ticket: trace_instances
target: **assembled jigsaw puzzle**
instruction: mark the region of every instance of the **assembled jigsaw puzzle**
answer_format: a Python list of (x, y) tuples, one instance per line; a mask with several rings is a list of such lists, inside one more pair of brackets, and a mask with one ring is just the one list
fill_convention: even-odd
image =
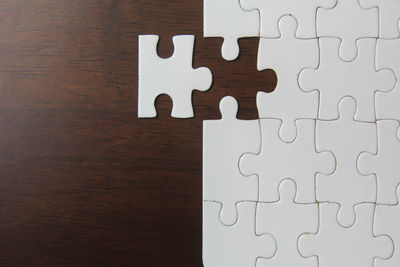
[[(278, 79), (276, 90), (270, 93), (259, 92), (256, 97), (259, 118), (254, 120), (237, 120), (238, 103), (232, 96), (226, 96), (220, 100), (221, 119), (203, 121), (203, 263), (205, 267), (343, 267), (400, 267), (400, 26), (400, 0), (311, 0), (306, 3), (296, 0), (204, 0), (204, 37), (223, 37), (224, 41), (221, 49), (222, 57), (227, 60), (235, 60), (240, 52), (238, 38), (259, 37), (257, 70), (273, 69)], [(139, 117), (155, 117), (154, 99), (160, 92), (172, 94), (173, 101), (173, 117), (193, 117), (190, 96), (193, 89), (206, 90), (211, 86), (212, 75), (207, 68), (193, 70), (191, 64), (194, 37), (182, 36), (173, 38), (177, 54), (170, 63), (156, 57), (157, 36), (140, 36), (139, 89)], [(150, 71), (158, 71), (163, 79), (159, 84), (146, 78)], [(174, 77), (167, 65), (189, 73), (185, 76)]]

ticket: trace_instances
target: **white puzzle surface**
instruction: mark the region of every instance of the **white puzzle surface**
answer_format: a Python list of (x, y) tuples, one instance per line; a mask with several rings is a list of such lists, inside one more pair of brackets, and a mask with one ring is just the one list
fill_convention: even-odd
[(221, 202), (222, 206), (220, 216), (222, 224), (231, 225), (237, 220), (236, 203), (240, 201), (258, 201), (258, 183), (256, 175), (248, 177), (243, 176), (238, 167), (238, 163), (242, 154), (249, 152), (258, 153), (261, 143), (259, 120), (238, 120), (236, 117), (238, 109), (238, 105), (236, 101), (233, 97), (227, 96), (220, 101), (220, 109), (222, 117), (220, 120), (211, 120), (203, 122), (203, 198), (204, 200)]
[[(295, 123), (296, 119), (305, 118), (316, 119), (318, 110), (318, 95), (317, 91), (306, 93), (299, 88), (298, 81), (298, 74), (305, 67), (314, 68), (318, 67), (319, 57), (318, 43), (317, 39), (300, 39), (296, 38), (295, 33), (298, 26), (297, 21), (293, 16), (284, 16), (279, 21), (280, 38), (261, 38), (259, 42), (257, 65), (257, 70), (273, 69), (276, 73), (278, 79), (276, 88), (272, 93), (266, 93), (260, 90), (257, 95), (257, 105), (259, 114), (259, 118), (278, 118), (282, 120), (282, 126), (279, 132), (280, 137), (287, 142), (293, 141), (297, 135)], [(281, 58), (291, 58), (290, 64)]]
[(239, 0), (204, 0), (204, 21), (203, 19), (204, 27), (204, 37), (223, 37), (224, 41), (221, 50), (222, 57), (226, 60), (235, 60), (239, 55), (239, 48), (238, 39), (246, 37), (255, 37), (259, 36), (259, 13), (255, 10), (251, 11), (247, 11), (242, 8), (239, 3)]
[(365, 9), (360, 6), (359, 0), (337, 0), (336, 6), (331, 9), (319, 9), (317, 15), (316, 22), (317, 20), (317, 35), (320, 37), (329, 37), (338, 38), (340, 41), (340, 45), (339, 54), (342, 59), (346, 61), (352, 61), (357, 56), (358, 50), (357, 40), (368, 38), (377, 38), (379, 26), (378, 23), (378, 8), (372, 7), (369, 9)]
[(192, 90), (206, 91), (210, 88), (212, 81), (212, 76), (211, 72), (208, 68), (204, 67), (196, 69), (192, 68), (193, 51), (195, 35), (182, 35), (173, 37), (174, 53), (170, 58), (164, 59), (159, 57), (157, 53), (157, 45), (160, 38), (156, 35), (139, 35), (139, 61), (138, 112), (138, 118), (155, 117), (157, 114), (154, 103), (157, 96), (161, 94), (167, 94), (171, 97), (173, 104), (172, 113), (172, 117), (183, 118), (189, 118), (194, 116), (192, 104)]
[(278, 201), (274, 202), (259, 202), (257, 206), (256, 231), (258, 234), (269, 233), (274, 237), (277, 243), (277, 250), (273, 257), (269, 259), (260, 259), (258, 266), (262, 267), (285, 266), (308, 267), (317, 267), (318, 263), (316, 258), (305, 258), (300, 255), (297, 244), (298, 238), (301, 234), (308, 233), (315, 233), (318, 228), (318, 203), (304, 204), (295, 203), (296, 189), (296, 185), (293, 180), (288, 179), (281, 182), (279, 186), (279, 191), (280, 197)]
[[(234, 120), (249, 125), (233, 131), (233, 125), (224, 125), (225, 115), (218, 121), (205, 121), (203, 131), (203, 185), (205, 205), (215, 205), (213, 218), (215, 225), (210, 226), (208, 214), (203, 216), (203, 266), (238, 266), (265, 267), (274, 266), (347, 267), (400, 266), (400, 212), (398, 195), (400, 191), (400, 30), (400, 0), (332, 0), (303, 2), (291, 0), (238, 0), (243, 11), (259, 11), (260, 36), (257, 60), (257, 70), (273, 69), (277, 76), (277, 85), (273, 93), (257, 92), (258, 122)], [(254, 226), (254, 232), (241, 231), (246, 249), (232, 247), (232, 238), (237, 238), (237, 232), (226, 238), (224, 247), (217, 234), (224, 235), (227, 230), (236, 231), (233, 221), (246, 215)], [(246, 242), (255, 236), (267, 235), (273, 238), (276, 251), (272, 254), (271, 244), (265, 247), (266, 254), (249, 254), (249, 245), (253, 252), (259, 249), (258, 244)], [(253, 207), (255, 214), (248, 215), (238, 208), (245, 203)], [(244, 264), (237, 254), (247, 258), (248, 262)], [(235, 119), (236, 107), (228, 116)], [(229, 208), (229, 218), (225, 217), (224, 208)], [(213, 191), (216, 197), (205, 196)], [(221, 255), (231, 255), (221, 261)], [(213, 123), (217, 132), (211, 133)], [(216, 0), (214, 4), (225, 2)], [(226, 104), (223, 98), (221, 106)]]
[(327, 8), (333, 8), (337, 0), (310, 0), (306, 1), (290, 0), (240, 0), (242, 8), (246, 10), (259, 10), (260, 14), (260, 37), (279, 37), (279, 33), (277, 25), (279, 19), (285, 15), (291, 15), (295, 17), (299, 23), (299, 26), (296, 35), (299, 38), (316, 38), (316, 22), (315, 18), (317, 9), (322, 7)]
[(315, 120), (301, 119), (296, 122), (298, 133), (297, 137), (293, 142), (289, 143), (282, 141), (279, 137), (279, 130), (281, 121), (276, 119), (260, 119), (262, 140), (260, 152), (257, 154), (247, 153), (242, 156), (239, 163), (239, 168), (244, 175), (258, 175), (259, 201), (268, 202), (279, 200), (278, 187), (282, 180), (289, 178), (295, 181), (297, 185), (296, 203), (315, 203), (315, 177), (317, 173), (331, 174), (335, 169), (335, 160), (332, 152), (317, 152), (315, 146)]
[(340, 204), (340, 209), (337, 217), (338, 221), (342, 226), (347, 227), (351, 226), (355, 220), (355, 214), (352, 208), (357, 204), (367, 202), (372, 203), (376, 201), (376, 180), (374, 175), (362, 176), (357, 169), (357, 160), (361, 151), (367, 151), (371, 153), (376, 153), (377, 142), (376, 127), (375, 123), (362, 122), (354, 120), (354, 116), (356, 109), (355, 100), (349, 97), (345, 97), (340, 101), (339, 106), (340, 118), (333, 121), (318, 120), (316, 127), (316, 148), (319, 150), (332, 151), (336, 159), (336, 171), (331, 175), (318, 174), (316, 178), (316, 193), (318, 202), (334, 202)]
[[(220, 37), (224, 39), (221, 51), (223, 59), (234, 60), (239, 56), (238, 38), (259, 37), (257, 70), (273, 69), (278, 77), (276, 89), (272, 93), (258, 92), (256, 96), (258, 117), (251, 120), (237, 119), (238, 103), (232, 96), (226, 96), (220, 100), (221, 119), (203, 121), (203, 263), (205, 267), (221, 266), (238, 267), (306, 266), (315, 267), (400, 267), (400, 29), (400, 0), (268, 0), (203, 0), (204, 37)], [(191, 100), (192, 90), (208, 90), (212, 83), (212, 72), (206, 67), (192, 69), (194, 35), (174, 36), (173, 41), (176, 50), (171, 58), (163, 59), (157, 56), (158, 35), (144, 35), (139, 37), (139, 64), (138, 117), (156, 117), (154, 102), (158, 94), (169, 94), (173, 102), (172, 117), (187, 118), (194, 116)]]
[(318, 257), (319, 262), (319, 266), (332, 267), (343, 266), (356, 267), (373, 266), (375, 258), (383, 259), (387, 259), (391, 257), (394, 248), (390, 238), (384, 235), (375, 236), (373, 232), (373, 217), (375, 205), (367, 203), (358, 204), (355, 208), (357, 219), (351, 227), (346, 228), (339, 225), (336, 220), (336, 216), (338, 205), (333, 203), (322, 203), (320, 206), (319, 230), (314, 234), (304, 234), (300, 236), (298, 244), (300, 253), (306, 257)]

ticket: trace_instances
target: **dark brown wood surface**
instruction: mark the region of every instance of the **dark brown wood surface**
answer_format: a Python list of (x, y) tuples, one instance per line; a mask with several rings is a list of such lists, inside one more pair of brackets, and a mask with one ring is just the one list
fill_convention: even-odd
[[(241, 54), (238, 60), (231, 62), (223, 60), (220, 54), (221, 38), (203, 38), (202, 0), (1, 0), (0, 5), (0, 266), (201, 266), (202, 164), (202, 119), (219, 119), (218, 101), (225, 95), (236, 96), (240, 106), (239, 117), (245, 119), (257, 118), (255, 95), (258, 90), (273, 91), (276, 81), (275, 72), (268, 70), (260, 72), (256, 70), (258, 38), (240, 40)], [(157, 101), (158, 117), (153, 119), (137, 119), (137, 42), (139, 34), (160, 34), (159, 55), (166, 58), (173, 53), (172, 36), (180, 34), (196, 34), (193, 67), (208, 66), (214, 74), (213, 88), (206, 92), (194, 92), (195, 119), (174, 119), (169, 116), (172, 105), (168, 96), (160, 96)]]

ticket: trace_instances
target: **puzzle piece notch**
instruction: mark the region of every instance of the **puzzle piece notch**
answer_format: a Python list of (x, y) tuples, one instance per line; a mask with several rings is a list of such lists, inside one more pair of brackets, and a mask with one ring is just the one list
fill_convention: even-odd
[(393, 245), (389, 237), (385, 236), (374, 236), (372, 231), (374, 212), (374, 204), (365, 203), (356, 205), (355, 209), (357, 214), (357, 219), (351, 227), (345, 228), (337, 224), (336, 215), (339, 205), (332, 203), (320, 203), (320, 221), (318, 233), (312, 235), (306, 234), (300, 236), (298, 244), (300, 253), (305, 257), (319, 256), (319, 266), (329, 267), (346, 266), (359, 267), (372, 266), (374, 258), (388, 258), (393, 252)]
[(265, 202), (279, 201), (278, 187), (281, 181), (287, 178), (291, 178), (296, 182), (298, 190), (296, 197), (296, 202), (301, 203), (315, 203), (315, 174), (318, 172), (329, 174), (333, 172), (335, 168), (335, 163), (334, 156), (329, 152), (317, 152), (315, 148), (315, 120), (311, 120), (305, 119), (296, 121), (298, 136), (292, 143), (283, 142), (280, 138), (278, 133), (281, 124), (281, 120), (271, 119), (260, 119), (262, 139), (260, 152), (258, 154), (252, 153), (245, 154), (240, 158), (239, 165), (242, 174), (247, 175), (254, 175), (258, 174), (259, 179), (259, 200)]
[(240, 50), (238, 42), (238, 38), (249, 37), (259, 37), (259, 13), (256, 11), (246, 11), (242, 9), (239, 3), (239, 0), (204, 0), (204, 37), (223, 37), (224, 41), (221, 49), (222, 57), (226, 60), (230, 61), (236, 59), (239, 55)]
[(398, 138), (399, 126), (399, 122), (394, 120), (382, 120), (377, 121), (378, 135), (378, 150), (377, 154), (366, 152), (361, 153), (358, 160), (358, 168), (361, 174), (367, 175), (374, 174), (377, 176), (378, 191), (377, 196), (377, 204), (396, 204), (398, 200), (396, 194), (396, 190), (400, 182), (400, 166), (397, 161), (400, 157), (400, 142)]
[(238, 109), (237, 101), (232, 96), (226, 96), (220, 102), (220, 110), (223, 117), (219, 120), (208, 120), (203, 121), (203, 200), (207, 200), (220, 202), (223, 206), (220, 216), (221, 222), (226, 225), (233, 225), (237, 220), (237, 213), (236, 204), (240, 201), (258, 201), (258, 181), (256, 175), (248, 177), (243, 176), (239, 169), (238, 164), (241, 155), (245, 153), (258, 153), (261, 145), (261, 137), (259, 120), (238, 120), (236, 117)]
[[(318, 103), (318, 91), (306, 93), (300, 89), (297, 81), (299, 72), (305, 67), (311, 67), (316, 68), (319, 62), (318, 39), (312, 39), (309, 40), (296, 38), (295, 34), (297, 27), (297, 20), (291, 16), (285, 16), (279, 19), (280, 38), (260, 38), (257, 65), (258, 70), (272, 69), (277, 73), (278, 81), (276, 88), (272, 93), (266, 93), (261, 91), (257, 93), (257, 105), (260, 118), (278, 118), (282, 120), (282, 126), (279, 132), (280, 137), (286, 142), (291, 142), (297, 137), (297, 130), (295, 124), (295, 120), (306, 118), (317, 119)], [(284, 58), (291, 58), (292, 60), (290, 64), (285, 63)]]
[(205, 267), (215, 267), (228, 266), (232, 267), (255, 266), (257, 259), (261, 257), (270, 258), (275, 254), (277, 245), (273, 237), (268, 234), (257, 235), (255, 232), (255, 223), (256, 203), (250, 202), (242, 202), (238, 203), (238, 212), (239, 216), (237, 221), (233, 226), (228, 226), (221, 224), (218, 215), (222, 207), (219, 203), (211, 202), (203, 202), (203, 263)]
[[(295, 34), (298, 27), (298, 23), (295, 17), (289, 15), (285, 15), (279, 19), (278, 23), (279, 31), (279, 37), (273, 38), (266, 38), (264, 37), (260, 38), (259, 50), (257, 64), (257, 69), (260, 71), (270, 68), (281, 74), (286, 74), (283, 76), (298, 74), (301, 69), (305, 67), (317, 67), (319, 62), (319, 58), (318, 43), (317, 39), (298, 39)], [(292, 58), (291, 64), (282, 63), (282, 58)]]
[(157, 113), (154, 104), (156, 97), (161, 94), (167, 94), (172, 98), (173, 106), (171, 116), (178, 118), (188, 118), (193, 117), (192, 94), (193, 90), (205, 91), (210, 88), (212, 81), (212, 75), (210, 70), (205, 67), (194, 69), (192, 68), (193, 48), (195, 38), (194, 35), (181, 35), (173, 37), (174, 53), (170, 58), (164, 59), (159, 57), (157, 53), (157, 45), (160, 38), (156, 35), (139, 35), (139, 71), (138, 78), (139, 82), (138, 99), (138, 118), (156, 117)]
[(390, 40), (379, 39), (377, 42), (376, 55), (376, 61), (377, 69), (383, 69), (387, 68), (394, 72), (397, 77), (396, 83), (394, 89), (388, 92), (376, 92), (375, 107), (376, 105), (376, 115), (377, 119), (393, 119), (400, 120), (400, 105), (398, 104), (400, 101), (400, 83), (398, 79), (400, 78), (400, 49), (399, 51), (400, 43), (400, 38), (396, 39)]
[(318, 204), (301, 204), (294, 202), (297, 189), (294, 180), (286, 179), (281, 182), (279, 186), (280, 199), (276, 202), (268, 203), (257, 203), (256, 226), (256, 231), (258, 234), (265, 233), (270, 233), (275, 239), (277, 243), (277, 252), (272, 258), (259, 260), (257, 265), (258, 267), (287, 266), (308, 267), (312, 266), (317, 267), (318, 265), (316, 258), (304, 258), (299, 253), (297, 245), (299, 236), (304, 233), (315, 233), (318, 229)]
[(372, 39), (361, 39), (357, 41), (359, 50), (357, 58), (351, 62), (342, 61), (337, 54), (337, 50), (341, 40), (334, 38), (321, 38), (320, 41), (321, 60), (318, 69), (306, 69), (300, 72), (299, 80), (300, 88), (305, 91), (311, 91), (318, 89), (320, 93), (320, 101), (318, 118), (322, 120), (334, 120), (338, 118), (338, 112), (337, 105), (342, 97), (351, 96), (357, 101), (357, 110), (355, 116), (355, 120), (370, 122), (375, 122), (375, 104), (374, 97), (376, 91), (389, 91), (393, 89), (396, 82), (396, 79), (392, 71), (385, 69), (376, 71), (375, 67), (375, 46), (376, 40)]
[(379, 38), (390, 39), (400, 38), (399, 24), (400, 20), (400, 1), (396, 0), (359, 0), (362, 8), (369, 9), (375, 7), (379, 9)]
[(362, 122), (354, 120), (354, 116), (356, 109), (356, 104), (354, 99), (350, 97), (345, 97), (339, 102), (340, 118), (334, 121), (317, 121), (316, 132), (316, 146), (318, 151), (330, 151), (335, 155), (336, 161), (336, 171), (331, 175), (317, 174), (316, 181), (316, 193), (318, 202), (335, 202), (340, 204), (340, 208), (337, 219), (340, 224), (345, 227), (351, 226), (355, 220), (354, 206), (359, 203), (368, 202), (372, 203), (376, 201), (376, 178), (374, 175), (364, 176), (359, 173), (357, 167), (357, 162), (359, 154), (363, 151), (367, 151), (373, 153), (377, 153), (377, 145), (376, 124), (372, 123)]
[(279, 37), (278, 22), (280, 18), (286, 15), (292, 15), (298, 20), (299, 26), (296, 35), (299, 38), (316, 38), (316, 12), (319, 7), (332, 8), (335, 6), (337, 0), (311, 0), (307, 1), (287, 0), (284, 1), (280, 0), (271, 0), (267, 1), (261, 0), (240, 0), (240, 4), (244, 10), (259, 10), (260, 14), (260, 36), (269, 38), (272, 37)]
[(341, 41), (339, 52), (341, 58), (345, 61), (353, 61), (357, 56), (357, 40), (364, 38), (378, 38), (378, 25), (379, 17), (377, 8), (372, 8), (367, 10), (362, 8), (357, 0), (338, 0), (336, 6), (331, 9), (318, 9), (317, 16), (317, 33), (318, 37), (332, 37), (340, 39)]
[(389, 257), (381, 259), (376, 259), (374, 267), (396, 267), (400, 266), (400, 250), (398, 249), (400, 246), (400, 226), (399, 228), (400, 220), (400, 208), (399, 204), (400, 194), (400, 187), (398, 187), (396, 191), (397, 201), (396, 205), (377, 205), (374, 217), (374, 234), (380, 236), (382, 235), (390, 237), (393, 243), (394, 248), (393, 254)]

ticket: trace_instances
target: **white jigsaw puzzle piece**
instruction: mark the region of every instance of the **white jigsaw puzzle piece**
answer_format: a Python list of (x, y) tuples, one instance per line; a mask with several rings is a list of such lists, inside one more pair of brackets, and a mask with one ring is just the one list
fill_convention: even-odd
[(378, 7), (379, 11), (379, 38), (392, 39), (400, 37), (400, 33), (398, 28), (400, 17), (400, 0), (359, 0), (362, 7), (368, 9), (375, 7)]
[(400, 142), (397, 136), (399, 128), (399, 122), (394, 120), (382, 120), (377, 121), (378, 137), (378, 150), (377, 154), (373, 154), (366, 152), (361, 153), (358, 162), (358, 168), (361, 174), (367, 175), (374, 173), (377, 177), (377, 186), (378, 190), (377, 195), (377, 204), (396, 204), (398, 200), (396, 194), (396, 190), (400, 182), (400, 166), (399, 162), (400, 156)]
[(392, 90), (396, 82), (396, 78), (392, 71), (386, 69), (377, 71), (375, 68), (375, 39), (361, 39), (357, 41), (359, 50), (357, 58), (351, 62), (347, 62), (340, 59), (337, 52), (341, 40), (334, 38), (320, 38), (320, 50), (321, 60), (318, 69), (306, 69), (301, 72), (299, 78), (300, 87), (305, 91), (311, 91), (317, 89), (320, 91), (319, 119), (326, 120), (333, 120), (338, 118), (338, 111), (337, 107), (339, 100), (346, 96), (352, 96), (357, 102), (357, 110), (355, 115), (355, 119), (361, 121), (375, 122), (375, 104), (374, 97), (376, 91), (388, 91)]
[[(395, 248), (390, 258), (384, 259), (376, 259), (374, 267), (396, 267), (400, 266), (400, 226), (400, 206), (398, 201), (395, 205), (377, 205), (374, 218), (374, 235), (387, 235), (391, 238)], [(400, 186), (397, 190), (397, 196), (400, 197)]]
[(204, 201), (203, 206), (203, 263), (204, 267), (216, 267), (227, 266), (232, 267), (255, 266), (257, 259), (263, 257), (268, 258), (273, 256), (276, 251), (276, 242), (270, 234), (256, 235), (255, 230), (255, 221), (256, 203), (252, 202), (242, 202), (238, 203), (238, 209), (239, 217), (237, 222), (231, 226), (227, 226), (220, 223), (219, 216), (221, 207), (220, 203)]
[(336, 6), (331, 9), (327, 9), (319, 8), (317, 14), (317, 33), (318, 37), (332, 37), (339, 38), (341, 41), (340, 50), (338, 49), (341, 58), (346, 61), (350, 61), (356, 58), (357, 54), (357, 46), (356, 41), (362, 38), (378, 38), (379, 24), (378, 8), (372, 8), (367, 10), (361, 7), (358, 0), (338, 0)]
[(157, 114), (154, 103), (157, 96), (161, 94), (167, 94), (171, 97), (173, 104), (172, 113), (172, 117), (183, 118), (193, 117), (194, 114), (192, 104), (192, 90), (206, 91), (210, 88), (212, 81), (212, 76), (211, 72), (208, 68), (204, 67), (193, 69), (192, 65), (194, 39), (194, 35), (182, 35), (173, 37), (174, 49), (174, 54), (170, 58), (164, 59), (159, 57), (157, 53), (157, 45), (160, 38), (156, 35), (139, 35), (139, 59), (138, 78), (139, 82), (138, 99), (138, 118), (155, 117)]
[[(376, 56), (376, 64), (378, 69), (390, 68), (394, 72), (398, 80), (400, 77), (400, 48), (400, 39), (388, 40), (380, 39), (377, 41)], [(397, 80), (396, 84), (393, 90), (386, 92), (376, 92), (376, 115), (377, 119), (395, 119), (400, 120), (400, 82)]]
[(334, 203), (320, 203), (320, 220), (318, 233), (313, 235), (307, 234), (302, 235), (299, 239), (299, 250), (302, 255), (306, 257), (318, 256), (320, 267), (334, 267), (343, 266), (360, 267), (373, 266), (373, 262), (375, 258), (389, 258), (393, 251), (393, 245), (390, 238), (386, 236), (379, 236), (377, 237), (373, 235), (373, 226), (374, 204), (368, 203), (359, 204), (355, 208), (357, 215), (357, 219), (353, 226), (346, 229), (337, 223), (336, 214), (339, 207)]
[(237, 58), (239, 54), (239, 48), (238, 39), (245, 37), (259, 37), (259, 27), (260, 20), (258, 11), (246, 11), (242, 9), (239, 3), (239, 0), (204, 0), (204, 37), (223, 37), (224, 41), (221, 49), (222, 57), (226, 60), (233, 60)]
[(332, 173), (335, 168), (335, 159), (331, 152), (317, 152), (315, 148), (315, 120), (303, 119), (296, 121), (298, 132), (297, 138), (291, 143), (283, 142), (279, 137), (279, 130), (281, 121), (276, 119), (260, 119), (261, 126), (262, 142), (261, 151), (257, 154), (244, 154), (241, 158), (239, 164), (241, 172), (245, 175), (257, 174), (259, 177), (259, 200), (265, 202), (279, 201), (278, 186), (282, 180), (289, 178), (296, 182), (298, 191), (296, 197), (296, 202), (301, 203), (313, 203), (316, 201), (315, 194), (315, 176), (317, 172), (322, 172), (326, 174)]
[(257, 176), (247, 177), (243, 176), (239, 170), (238, 163), (242, 154), (247, 153), (256, 153), (260, 150), (261, 138), (259, 120), (238, 120), (236, 117), (238, 109), (238, 105), (236, 101), (233, 97), (227, 96), (222, 99), (220, 103), (220, 108), (223, 119), (217, 120), (205, 120), (203, 123), (203, 200), (217, 201), (223, 204), (221, 215), (221, 222), (227, 225), (233, 224), (237, 219), (236, 203), (240, 201), (258, 201), (258, 185)]
[(310, 0), (306, 1), (290, 0), (240, 0), (240, 3), (243, 9), (248, 10), (259, 10), (261, 22), (260, 35), (262, 37), (279, 37), (278, 20), (285, 15), (292, 15), (298, 20), (299, 26), (296, 35), (299, 38), (316, 38), (316, 26), (315, 22), (316, 18), (316, 12), (318, 7), (333, 8), (337, 0)]
[(280, 200), (276, 202), (268, 203), (257, 203), (256, 226), (256, 234), (269, 233), (275, 238), (277, 245), (277, 252), (271, 259), (260, 259), (256, 267), (270, 267), (285, 266), (308, 267), (317, 267), (318, 263), (316, 258), (304, 258), (299, 253), (297, 245), (299, 236), (304, 233), (317, 233), (319, 220), (318, 215), (318, 204), (299, 204), (294, 201), (297, 188), (293, 180), (283, 180), (279, 186)]
[[(297, 81), (300, 70), (305, 67), (316, 68), (319, 62), (318, 39), (299, 39), (295, 37), (295, 32), (297, 28), (297, 22), (295, 18), (291, 16), (284, 16), (279, 21), (279, 28), (282, 35), (278, 38), (260, 38), (257, 65), (257, 70), (273, 69), (277, 75), (277, 84), (276, 88), (273, 92), (267, 93), (260, 91), (257, 94), (257, 106), (260, 118), (280, 118), (283, 122), (279, 134), (282, 139), (287, 142), (291, 142), (295, 139), (297, 132), (295, 125), (295, 120), (302, 118), (309, 118), (316, 119), (318, 111), (318, 91), (306, 93), (300, 89)], [(290, 65), (285, 59), (290, 58)]]
[(317, 125), (316, 130), (317, 134), (316, 143), (317, 150), (321, 150), (332, 151), (336, 159), (337, 166), (335, 172), (331, 175), (317, 174), (316, 183), (317, 200), (320, 202), (335, 202), (341, 205), (338, 215), (338, 221), (343, 227), (348, 227), (354, 223), (355, 219), (354, 205), (364, 202), (376, 202), (376, 179), (374, 175), (364, 176), (359, 173), (357, 167), (357, 162), (360, 152), (367, 151), (371, 153), (376, 153), (377, 149), (377, 143), (376, 124), (364, 122), (355, 121), (354, 117), (356, 106), (354, 99), (347, 97), (340, 101), (339, 108), (341, 115), (339, 119), (334, 121), (317, 121)]

